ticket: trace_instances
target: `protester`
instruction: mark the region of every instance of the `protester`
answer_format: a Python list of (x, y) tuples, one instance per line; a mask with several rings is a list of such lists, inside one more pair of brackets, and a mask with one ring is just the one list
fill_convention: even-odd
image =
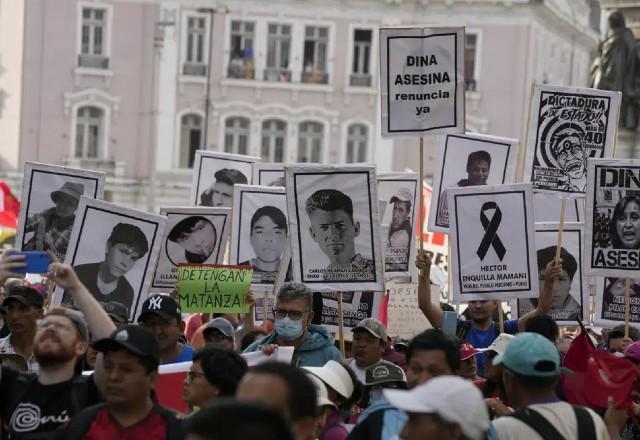
[(539, 334), (543, 336), (553, 343), (554, 345), (557, 344), (560, 331), (556, 322), (550, 315), (538, 315), (528, 320), (525, 326), (525, 331)]
[(41, 367), (37, 374), (18, 372), (10, 368), (1, 367), (0, 374), (0, 416), (11, 439), (51, 438), (58, 429), (84, 408), (99, 401), (100, 397), (96, 385), (100, 386), (99, 380), (102, 372), (102, 355), (98, 356), (95, 376), (82, 376), (74, 377), (77, 362), (85, 353), (89, 339), (89, 329), (96, 338), (101, 339), (106, 337), (115, 330), (115, 326), (99, 304), (82, 284), (70, 266), (55, 262), (50, 265), (48, 278), (70, 294), (81, 312), (63, 308), (52, 308), (38, 324), (34, 340), (34, 354)]
[(620, 324), (609, 331), (606, 338), (606, 347), (609, 352), (614, 353), (623, 353), (628, 346), (634, 342), (640, 340), (640, 331), (636, 328), (629, 325), (628, 332), (629, 337), (625, 337), (625, 328), (624, 324)]
[(104, 354), (104, 384), (102, 390), (105, 402), (85, 409), (73, 418), (65, 430), (64, 435), (65, 440), (96, 439), (127, 439), (146, 438), (156, 440), (179, 440), (183, 438), (183, 431), (181, 425), (172, 412), (163, 408), (152, 400), (152, 391), (155, 387), (160, 359), (160, 345), (152, 333), (144, 328), (134, 325), (126, 325), (115, 330), (111, 337), (98, 340), (94, 345), (95, 350)]
[(240, 351), (244, 351), (248, 346), (264, 337), (268, 334), (265, 330), (261, 329), (254, 329), (243, 336), (241, 340), (240, 347)]
[(406, 373), (407, 367), (406, 356), (404, 352), (406, 349), (406, 342), (398, 342), (394, 343), (390, 337), (387, 338), (386, 346), (382, 356), (383, 360), (390, 362), (402, 368)]
[[(235, 313), (215, 313), (211, 314), (211, 318), (224, 318), (231, 324), (234, 329), (234, 339), (237, 340), (242, 338), (247, 333), (251, 331), (255, 328), (254, 323), (254, 312), (256, 300), (252, 291), (248, 290), (245, 294), (245, 304), (249, 306), (249, 311), (242, 316), (242, 322), (239, 318), (239, 314)], [(202, 325), (201, 325), (193, 332), (191, 337), (186, 337), (192, 347), (196, 349), (204, 348), (206, 344), (204, 337), (204, 331), (208, 325), (208, 320)], [(203, 314), (200, 318), (204, 317), (208, 319), (209, 314)], [(194, 318), (197, 323), (199, 318)]]
[(290, 346), (294, 347), (293, 365), (300, 366), (321, 366), (330, 360), (342, 361), (342, 356), (333, 343), (333, 339), (322, 325), (311, 324), (313, 317), (313, 295), (310, 289), (301, 283), (288, 283), (281, 287), (277, 295), (274, 311), (275, 322), (274, 331), (265, 337), (248, 346), (245, 353), (261, 350), (267, 354), (272, 354), (280, 346)]
[(186, 425), (186, 440), (248, 440), (252, 439), (269, 440), (294, 440), (294, 436), (283, 417), (278, 411), (258, 403), (248, 402), (241, 402), (228, 398), (216, 399), (212, 405), (202, 409), (189, 418)]
[(211, 320), (203, 331), (203, 336), (207, 346), (213, 345), (233, 351), (235, 350), (235, 330), (232, 324), (224, 318), (220, 317)]
[[(315, 428), (312, 439), (322, 440), (321, 436), (324, 432), (327, 425), (327, 418), (337, 412), (337, 407), (329, 398), (327, 388), (323, 381), (313, 374), (308, 375), (315, 387), (317, 398), (316, 403), (318, 415), (315, 422)], [(333, 440), (345, 440), (348, 434), (348, 431), (340, 419), (338, 423), (334, 423), (329, 437)]]
[(509, 403), (502, 378), (503, 365), (494, 365), (492, 361), (496, 356), (504, 353), (508, 344), (515, 336), (502, 333), (492, 343), (488, 348), (478, 350), (485, 352), (486, 366), (485, 379), (480, 378), (473, 383), (479, 388), (483, 395), (490, 413), (491, 420), (496, 416), (501, 416), (509, 414), (513, 411), (508, 407)]
[(524, 332), (515, 336), (507, 345), (504, 353), (495, 357), (493, 361), (494, 365), (503, 365), (503, 380), (509, 401), (518, 410), (513, 415), (498, 418), (493, 421), (493, 428), (499, 440), (520, 439), (524, 438), (533, 440), (555, 438), (554, 435), (568, 440), (589, 438), (608, 439), (609, 435), (603, 420), (590, 409), (571, 405), (558, 399), (555, 392), (556, 384), (561, 374), (560, 358), (557, 348), (547, 339), (539, 334)]
[(10, 334), (0, 340), (0, 354), (15, 354), (24, 359), (28, 367), (28, 371), (36, 373), (39, 369), (39, 365), (35, 358), (33, 350), (34, 346), (34, 339), (37, 329), (37, 321), (43, 317), (43, 311), (44, 299), (40, 293), (31, 287), (25, 286), (12, 286), (1, 305), (6, 310), (5, 314)]
[(477, 349), (471, 344), (460, 341), (459, 348), (461, 363), (460, 370), (458, 371), (458, 375), (463, 378), (469, 380), (476, 380), (480, 378), (477, 375), (477, 367), (476, 356), (481, 352)]
[(469, 381), (453, 376), (441, 376), (433, 379), (408, 391), (398, 390), (384, 390), (383, 394), (390, 404), (399, 409), (408, 413), (408, 420), (402, 432), (401, 438), (408, 440), (443, 439), (460, 440), (483, 440), (489, 427), (489, 421), (487, 411), (480, 392)]
[[(457, 337), (470, 343), (476, 348), (487, 348), (500, 332), (498, 323), (492, 320), (492, 314), (498, 306), (498, 301), (468, 301), (468, 308), (470, 318), (467, 322), (458, 318), (456, 333)], [(527, 321), (534, 316), (543, 315), (548, 315), (552, 306), (554, 281), (562, 274), (562, 262), (554, 266), (555, 261), (547, 266), (546, 274), (551, 274), (545, 278), (545, 282), (540, 294), (536, 309), (515, 320), (508, 320), (504, 322), (505, 333), (513, 334), (524, 330)], [(439, 306), (431, 302), (431, 290), (429, 284), (431, 261), (426, 251), (419, 251), (416, 261), (416, 265), (423, 275), (419, 278), (418, 297), (419, 307), (434, 328), (442, 328), (443, 313)], [(477, 358), (478, 375), (484, 376), (485, 372), (484, 365), (484, 356), (480, 353)]]
[(429, 329), (415, 336), (409, 343), (406, 353), (408, 367), (407, 372), (407, 379), (408, 385), (411, 389), (417, 385), (425, 383), (434, 377), (445, 375), (452, 375), (457, 373), (461, 367), (460, 353), (454, 339), (445, 335), (442, 331), (435, 329)]
[(186, 344), (182, 344), (179, 339), (184, 329), (184, 324), (182, 320), (181, 310), (178, 303), (174, 299), (169, 296), (163, 295), (151, 295), (143, 304), (141, 308), (141, 312), (138, 318), (138, 323), (148, 330), (151, 331), (158, 340), (160, 347), (160, 354), (161, 364), (170, 364), (188, 361), (192, 360), (193, 352), (192, 347)]
[(362, 404), (367, 408), (359, 415), (356, 425), (348, 437), (349, 440), (391, 440), (398, 436), (407, 420), (407, 414), (390, 405), (381, 392), (385, 389), (407, 389), (406, 376), (401, 368), (385, 361), (381, 361), (369, 367), (366, 372), (365, 393)]
[(254, 402), (260, 402), (275, 409), (289, 421), (296, 440), (314, 440), (315, 424), (318, 413), (316, 408), (317, 394), (313, 383), (303, 371), (291, 365), (277, 362), (267, 362), (256, 366), (244, 376), (237, 389), (236, 397), (239, 401)]
[(191, 409), (201, 408), (210, 400), (225, 396), (233, 396), (236, 392), (239, 382), (249, 369), (244, 359), (232, 350), (215, 347), (208, 347), (197, 351), (193, 354), (193, 361), (184, 383), (183, 394), (183, 399)]
[(363, 389), (362, 385), (358, 380), (354, 372), (347, 365), (331, 360), (321, 367), (304, 367), (306, 371), (319, 378), (325, 385), (328, 393), (328, 397), (331, 402), (335, 404), (336, 408), (328, 413), (326, 419), (324, 429), (318, 438), (321, 440), (338, 440), (346, 438), (348, 433), (343, 423), (341, 414), (348, 416), (351, 412), (353, 405), (362, 398)]
[(387, 345), (387, 334), (383, 323), (374, 318), (365, 318), (356, 325), (352, 330), (352, 353), (353, 357), (345, 360), (346, 365), (350, 367), (355, 373), (357, 377), (361, 382), (365, 382), (365, 376), (367, 368), (372, 365), (377, 363), (381, 360)]

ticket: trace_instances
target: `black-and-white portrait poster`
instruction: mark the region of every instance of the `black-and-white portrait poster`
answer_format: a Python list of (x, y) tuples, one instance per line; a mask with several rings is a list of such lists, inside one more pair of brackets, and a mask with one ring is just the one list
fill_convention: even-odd
[(463, 133), (465, 125), (464, 108), (464, 58), (465, 32), (463, 27), (425, 27), (421, 28), (380, 28), (380, 72), (382, 136), (421, 136), (425, 134), (448, 133)]
[(621, 93), (594, 89), (545, 85), (537, 84), (533, 88), (528, 129), (526, 164), (524, 175), (526, 180), (531, 182), (535, 190), (545, 190), (584, 195), (586, 190), (586, 174), (587, 160), (591, 158), (605, 158), (612, 157), (616, 135)]
[[(559, 325), (576, 325), (577, 318), (587, 323), (589, 315), (589, 284), (582, 274), (583, 228), (583, 223), (564, 223), (560, 258), (562, 259), (563, 271), (562, 275), (554, 284), (554, 288), (551, 315)], [(536, 223), (535, 228), (535, 236), (538, 276), (540, 288), (543, 288), (547, 276), (546, 265), (555, 259), (559, 227), (559, 223)], [(517, 304), (514, 317), (523, 315), (536, 308), (538, 299), (534, 298), (516, 300)]]
[(431, 206), (435, 209), (429, 209), (428, 230), (432, 232), (449, 232), (449, 212), (447, 198), (447, 189), (451, 188), (512, 183), (514, 174), (518, 147), (518, 141), (514, 139), (467, 133), (463, 135), (448, 135), (444, 137), (440, 146), (434, 174), (434, 181)]
[[(343, 317), (344, 333), (350, 335), (353, 328), (357, 326), (360, 321), (366, 318), (372, 318), (379, 319), (380, 305), (384, 295), (384, 292), (360, 291), (354, 292), (343, 292)], [(314, 292), (313, 297), (313, 305), (314, 317), (312, 323), (325, 326), (330, 331), (337, 335), (339, 330), (338, 310), (338, 300), (336, 292)]]
[(307, 284), (314, 291), (383, 291), (383, 270), (379, 226), (379, 199), (377, 193), (375, 166), (325, 166), (297, 164), (285, 167), (287, 207), (290, 232), (293, 272), (293, 280)]
[(215, 152), (204, 150), (197, 150), (195, 154), (190, 201), (193, 205), (202, 206), (225, 207), (232, 207), (233, 187), (236, 184), (253, 184), (253, 164), (260, 161), (260, 157)]
[(258, 162), (253, 164), (253, 179), (255, 185), (275, 187), (284, 187), (285, 185), (284, 171), (285, 163), (262, 163)]
[[(562, 203), (562, 197), (567, 197), (561, 193), (542, 191), (534, 191), (533, 196), (534, 219), (535, 223), (548, 223), (559, 222), (561, 217)], [(566, 200), (564, 222), (579, 223), (584, 222), (585, 199), (581, 198), (571, 198)]]
[(640, 277), (640, 160), (624, 159), (594, 159), (588, 161), (588, 181), (586, 202), (587, 210), (585, 229), (586, 260), (585, 271), (587, 275), (618, 277)]
[(385, 276), (389, 278), (410, 276), (416, 252), (416, 228), (419, 206), (419, 176), (415, 173), (393, 173), (378, 175), (378, 196), (380, 200), (379, 205), (381, 209), (381, 225), (380, 229), (384, 252)]
[(289, 243), (286, 196), (284, 187), (274, 187), (243, 185), (235, 185), (234, 194), (230, 248), (230, 264), (250, 265), (254, 267), (252, 285), (259, 286), (273, 286), (281, 263), (283, 254)]
[(16, 249), (24, 251), (52, 251), (60, 261), (64, 261), (71, 236), (80, 197), (84, 196), (95, 199), (102, 199), (104, 193), (105, 173), (25, 161), (21, 203), (16, 241)]
[(160, 214), (167, 217), (166, 230), (163, 238), (151, 289), (166, 291), (174, 287), (177, 282), (177, 270), (179, 264), (222, 264), (225, 253), (231, 221), (231, 208), (211, 207), (164, 207), (160, 209)]
[[(79, 279), (99, 302), (118, 302), (128, 308), (130, 321), (133, 321), (139, 312), (139, 308), (148, 295), (166, 226), (166, 217), (127, 208), (107, 202), (81, 197), (65, 262), (74, 268)], [(73, 298), (59, 287), (54, 293), (52, 305), (73, 305)]]
[(518, 184), (516, 185), (494, 185), (482, 187), (451, 188), (448, 195), (449, 199), (451, 229), (449, 235), (452, 251), (451, 262), (452, 268), (453, 300), (458, 303), (473, 300), (528, 298), (538, 296), (538, 278), (535, 243), (535, 229), (533, 221), (531, 185)]
[[(620, 324), (624, 324), (625, 320), (626, 284), (626, 278), (620, 278), (598, 277), (596, 282), (595, 299), (595, 312), (593, 321), (595, 325), (607, 327), (613, 327)], [(640, 279), (631, 279), (630, 286), (630, 291), (629, 324), (640, 329)]]

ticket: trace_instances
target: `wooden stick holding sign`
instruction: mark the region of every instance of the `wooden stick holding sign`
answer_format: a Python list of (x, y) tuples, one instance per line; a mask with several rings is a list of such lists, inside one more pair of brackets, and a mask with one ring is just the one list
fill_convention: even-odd
[(624, 337), (625, 339), (629, 338), (629, 326), (630, 304), (630, 296), (631, 278), (626, 278), (625, 283), (625, 315), (624, 313), (625, 318), (624, 327)]
[(339, 345), (341, 354), (344, 359), (346, 357), (345, 352), (344, 327), (343, 306), (343, 294), (340, 290), (337, 294), (338, 296), (338, 323)]
[(504, 318), (502, 305), (502, 301), (498, 301), (498, 306), (499, 324), (499, 328), (500, 334), (504, 333)]
[(563, 197), (561, 203), (561, 207), (558, 236), (556, 252), (555, 259), (555, 264), (559, 263), (560, 258), (562, 245), (562, 241), (564, 226), (565, 215), (566, 205), (566, 197)]
[(268, 330), (267, 324), (268, 320), (269, 302), (269, 291), (267, 288), (264, 292), (263, 303), (264, 316), (263, 323), (263, 327), (265, 332), (269, 333)]
[[(419, 248), (421, 252), (424, 251), (424, 193), (423, 189), (424, 173), (424, 141), (422, 135), (419, 139), (419, 189), (418, 187), (419, 195), (419, 222), (420, 226), (419, 231)], [(425, 271), (421, 270), (419, 272), (419, 277), (425, 276)]]

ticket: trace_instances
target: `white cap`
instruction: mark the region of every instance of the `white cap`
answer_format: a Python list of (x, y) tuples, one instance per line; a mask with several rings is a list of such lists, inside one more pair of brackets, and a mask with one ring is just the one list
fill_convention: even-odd
[(353, 393), (354, 389), (354, 384), (351, 377), (343, 365), (333, 360), (329, 360), (323, 367), (302, 367), (308, 372), (322, 380), (327, 385), (333, 389), (344, 398), (349, 399)]
[(458, 424), (465, 436), (472, 440), (479, 440), (484, 439), (485, 434), (489, 427), (489, 416), (481, 393), (471, 381), (465, 380), (457, 376), (439, 376), (410, 390), (383, 389), (383, 396), (394, 406), (409, 413), (436, 414), (447, 422)]
[(491, 343), (489, 347), (485, 348), (480, 348), (476, 350), (483, 352), (490, 351), (494, 351), (499, 354), (504, 354), (508, 343), (515, 337), (510, 334), (502, 333)]
[(328, 397), (328, 392), (324, 383), (317, 377), (312, 374), (308, 373), (307, 375), (313, 383), (316, 389), (317, 399), (317, 407), (329, 406), (337, 409), (337, 407)]

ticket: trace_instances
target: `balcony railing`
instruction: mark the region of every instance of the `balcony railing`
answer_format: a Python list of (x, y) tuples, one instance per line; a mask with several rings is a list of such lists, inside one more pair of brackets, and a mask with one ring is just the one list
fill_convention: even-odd
[(351, 74), (350, 77), (350, 86), (357, 87), (370, 87), (372, 83), (372, 78), (370, 74)]
[(78, 66), (80, 67), (98, 69), (109, 69), (109, 58), (105, 56), (99, 55), (80, 54), (78, 57)]
[(185, 62), (183, 65), (183, 75), (196, 76), (205, 76), (207, 71), (207, 65), (200, 63), (193, 63)]
[(324, 72), (303, 72), (301, 78), (303, 83), (318, 84), (327, 84), (329, 78), (328, 73)]
[(279, 82), (291, 82), (291, 71), (287, 69), (279, 68), (273, 68), (267, 67), (264, 71), (264, 80), (268, 81)]

